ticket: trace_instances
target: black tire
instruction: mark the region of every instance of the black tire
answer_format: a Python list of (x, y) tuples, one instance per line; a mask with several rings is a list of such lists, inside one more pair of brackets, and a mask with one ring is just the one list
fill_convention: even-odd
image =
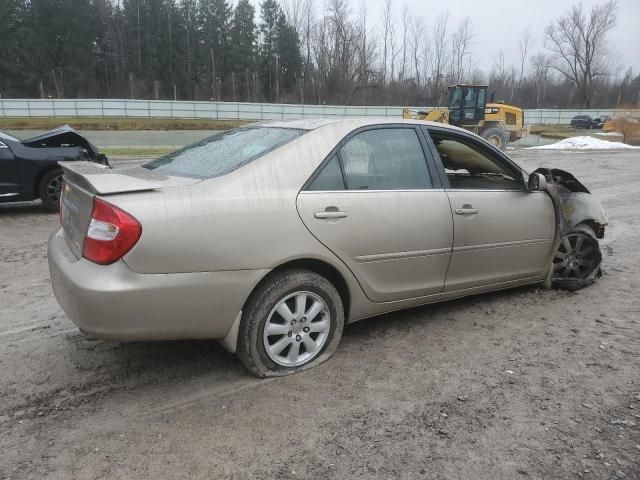
[(63, 171), (58, 168), (46, 172), (41, 179), (38, 188), (39, 195), (45, 209), (55, 212), (59, 210), (59, 204), (62, 185), (62, 181)]
[[(296, 269), (279, 272), (265, 279), (253, 292), (244, 307), (238, 335), (237, 355), (249, 372), (258, 377), (284, 376), (313, 367), (327, 360), (335, 351), (340, 341), (344, 325), (344, 311), (341, 298), (335, 287), (324, 277), (314, 272)], [(329, 317), (330, 329), (319, 352), (306, 363), (291, 367), (279, 365), (271, 359), (265, 348), (266, 337), (263, 337), (266, 323), (273, 311), (280, 302), (296, 292), (308, 292), (319, 297), (325, 303)]]
[(487, 129), (482, 132), (481, 136), (486, 140), (497, 148), (501, 150), (505, 150), (510, 138), (509, 132), (506, 131), (501, 128), (497, 127), (493, 127)]
[(553, 280), (575, 280), (579, 281), (588, 279), (598, 275), (602, 259), (602, 255), (597, 238), (592, 228), (584, 224), (579, 224), (564, 236), (554, 257), (553, 264)]

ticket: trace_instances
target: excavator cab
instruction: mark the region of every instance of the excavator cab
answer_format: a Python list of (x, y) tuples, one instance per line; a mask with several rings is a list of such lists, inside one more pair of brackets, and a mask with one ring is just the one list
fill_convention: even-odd
[(485, 85), (470, 85), (461, 84), (448, 87), (448, 97), (449, 123), (461, 127), (478, 125), (485, 117), (485, 109), (487, 101), (486, 97), (488, 87)]

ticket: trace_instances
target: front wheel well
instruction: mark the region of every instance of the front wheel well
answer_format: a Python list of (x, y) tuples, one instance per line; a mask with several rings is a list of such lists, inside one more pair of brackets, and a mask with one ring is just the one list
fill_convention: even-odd
[(345, 322), (349, 317), (351, 298), (349, 288), (346, 281), (341, 273), (334, 267), (325, 261), (309, 258), (302, 258), (289, 261), (278, 266), (271, 271), (258, 285), (275, 275), (287, 270), (302, 269), (312, 271), (324, 277), (331, 282), (338, 292), (342, 300), (345, 318)]
[(588, 219), (580, 222), (578, 225), (585, 225), (589, 227), (594, 233), (597, 239), (602, 239), (604, 236), (605, 226), (599, 223), (596, 220)]

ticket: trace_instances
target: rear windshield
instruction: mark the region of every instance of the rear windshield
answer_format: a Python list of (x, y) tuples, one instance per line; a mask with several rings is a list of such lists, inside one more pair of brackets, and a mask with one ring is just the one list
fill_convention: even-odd
[(222, 132), (182, 148), (143, 165), (146, 169), (156, 169), (170, 175), (200, 178), (211, 178), (227, 174), (250, 162), (274, 149), (291, 141), (304, 133), (304, 130), (269, 127), (248, 127)]

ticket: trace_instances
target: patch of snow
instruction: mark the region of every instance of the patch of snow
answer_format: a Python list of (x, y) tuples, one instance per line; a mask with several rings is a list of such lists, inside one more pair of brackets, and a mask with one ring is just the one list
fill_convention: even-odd
[(552, 144), (527, 148), (530, 149), (568, 150), (606, 150), (629, 149), (640, 149), (640, 147), (633, 146), (620, 142), (613, 142), (588, 136), (579, 136), (577, 137), (571, 137)]
[(622, 136), (622, 134), (617, 132), (597, 132), (594, 134), (601, 136)]

